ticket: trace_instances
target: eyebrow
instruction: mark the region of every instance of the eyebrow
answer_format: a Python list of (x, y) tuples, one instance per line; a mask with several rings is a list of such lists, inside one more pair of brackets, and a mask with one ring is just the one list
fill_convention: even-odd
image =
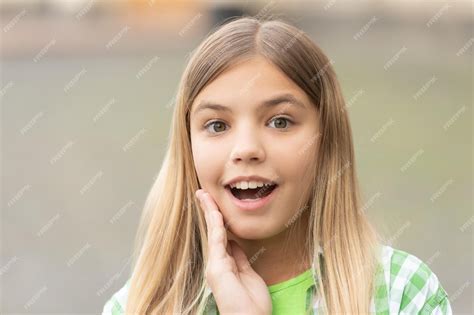
[[(261, 103), (258, 110), (261, 111), (265, 109), (275, 107), (281, 104), (287, 103), (288, 104), (294, 105), (303, 109), (307, 109), (304, 103), (291, 94), (287, 93), (272, 98), (264, 101)], [(232, 113), (232, 109), (230, 107), (219, 104), (212, 102), (203, 100), (199, 104), (195, 109), (194, 114), (195, 114), (206, 109), (212, 109), (212, 110), (228, 112)]]

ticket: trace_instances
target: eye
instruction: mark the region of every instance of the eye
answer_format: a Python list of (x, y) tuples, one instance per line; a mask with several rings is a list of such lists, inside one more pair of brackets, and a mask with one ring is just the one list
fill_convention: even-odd
[[(225, 122), (218, 120), (208, 122), (204, 127), (205, 129), (212, 134), (217, 134), (222, 132), (225, 131), (225, 126), (226, 126)], [(283, 116), (276, 116), (269, 122), (275, 122), (276, 126), (276, 129), (288, 129), (288, 124), (293, 124), (292, 120)], [(218, 130), (215, 129), (217, 128)]]
[[(217, 121), (212, 121), (208, 123), (204, 126), (205, 129), (209, 131), (208, 128), (212, 126), (217, 126), (218, 128), (222, 128), (222, 126), (225, 126), (225, 123), (221, 121), (215, 120)], [(212, 133), (218, 133), (223, 131), (224, 130), (220, 130), (216, 131), (214, 128), (210, 128), (217, 132), (209, 132)]]
[(283, 116), (275, 116), (271, 121), (271, 122), (275, 122), (276, 126), (284, 126), (282, 127), (284, 128), (279, 128), (277, 127), (277, 129), (287, 129), (288, 122), (290, 124), (294, 123), (291, 120)]

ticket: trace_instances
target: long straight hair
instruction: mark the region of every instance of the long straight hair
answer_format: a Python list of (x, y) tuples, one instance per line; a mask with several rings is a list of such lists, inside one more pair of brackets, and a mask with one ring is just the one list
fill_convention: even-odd
[[(264, 57), (278, 67), (307, 94), (319, 113), (320, 135), (317, 140), (320, 149), (314, 159), (314, 174), (308, 202), (310, 215), (300, 218), (309, 220), (306, 247), (313, 260), (314, 274), (318, 279), (318, 294), (321, 312), (352, 314), (368, 313), (373, 292), (378, 245), (381, 239), (366, 217), (361, 207), (361, 199), (356, 174), (352, 134), (343, 96), (332, 63), (315, 43), (301, 30), (281, 20), (259, 20), (252, 17), (241, 17), (230, 21), (209, 34), (192, 54), (180, 81), (175, 101), (168, 146), (158, 175), (145, 203), (136, 240), (136, 246), (126, 311), (135, 314), (194, 314), (203, 312), (210, 297), (205, 282), (205, 264), (207, 260), (207, 236), (205, 220), (193, 193), (200, 188), (192, 157), (190, 134), (190, 108), (199, 92), (224, 71), (238, 62), (258, 55)], [(318, 251), (323, 250), (324, 263), (314, 263), (319, 258)]]

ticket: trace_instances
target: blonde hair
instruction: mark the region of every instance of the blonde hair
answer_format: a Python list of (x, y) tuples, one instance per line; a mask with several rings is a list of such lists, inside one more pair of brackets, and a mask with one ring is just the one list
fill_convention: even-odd
[[(250, 17), (241, 17), (223, 25), (208, 36), (193, 53), (180, 81), (172, 118), (169, 143), (160, 171), (145, 203), (137, 237), (135, 255), (126, 310), (127, 313), (150, 314), (191, 314), (202, 313), (209, 299), (204, 274), (207, 257), (207, 236), (204, 218), (194, 197), (194, 192), (200, 188), (192, 157), (190, 138), (190, 109), (193, 101), (203, 88), (232, 65), (239, 61), (258, 55), (263, 56), (278, 67), (307, 94), (319, 111), (320, 126), (319, 149), (314, 163), (315, 170), (310, 194), (307, 250), (312, 256), (315, 276), (320, 279), (318, 289), (321, 311), (332, 314), (337, 313), (352, 314), (369, 313), (376, 262), (376, 251), (380, 238), (367, 219), (361, 207), (361, 201), (355, 168), (353, 143), (350, 124), (342, 93), (331, 63), (322, 51), (303, 31), (280, 20), (269, 20), (263, 21)], [(320, 247), (324, 253), (322, 263), (314, 263), (320, 257), (316, 254)]]

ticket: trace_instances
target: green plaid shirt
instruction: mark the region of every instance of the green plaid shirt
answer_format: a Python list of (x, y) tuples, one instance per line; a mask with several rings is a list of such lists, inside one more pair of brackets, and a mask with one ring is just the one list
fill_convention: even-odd
[[(371, 303), (371, 314), (381, 315), (390, 314), (452, 314), (451, 306), (446, 292), (441, 285), (438, 278), (430, 269), (428, 265), (415, 256), (384, 244), (381, 249), (381, 258), (375, 278), (375, 291)], [(107, 301), (103, 309), (103, 314), (124, 314), (130, 279), (126, 284)], [(319, 300), (313, 301), (312, 297), (317, 289), (318, 281), (308, 289), (306, 307), (309, 313), (318, 314)], [(213, 298), (206, 309), (206, 314), (219, 314)]]

